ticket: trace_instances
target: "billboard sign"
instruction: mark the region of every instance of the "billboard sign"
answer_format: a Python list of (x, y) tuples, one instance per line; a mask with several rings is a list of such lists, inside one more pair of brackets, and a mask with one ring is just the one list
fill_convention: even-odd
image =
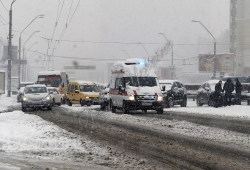
[[(215, 60), (216, 62), (216, 72), (233, 72), (234, 68), (234, 54), (216, 54)], [(214, 55), (212, 54), (200, 54), (199, 57), (199, 71), (202, 72), (210, 72), (212, 73), (214, 69)]]

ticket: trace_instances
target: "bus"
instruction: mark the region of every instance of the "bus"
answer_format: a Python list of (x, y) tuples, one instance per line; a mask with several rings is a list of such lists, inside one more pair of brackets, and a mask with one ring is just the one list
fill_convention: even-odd
[(44, 84), (48, 87), (54, 87), (58, 88), (58, 90), (62, 96), (63, 100), (62, 103), (66, 103), (66, 96), (68, 88), (68, 84), (69, 82), (67, 73), (64, 71), (56, 71), (53, 70), (49, 71), (40, 71), (38, 74), (38, 78), (36, 83), (39, 84)]

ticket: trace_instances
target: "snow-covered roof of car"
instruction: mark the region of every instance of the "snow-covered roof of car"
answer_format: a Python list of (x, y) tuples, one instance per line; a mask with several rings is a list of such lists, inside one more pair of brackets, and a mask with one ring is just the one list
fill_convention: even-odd
[(58, 89), (55, 87), (47, 86), (48, 89)]
[(25, 87), (47, 87), (43, 84), (33, 84), (32, 85), (28, 85)]
[(61, 75), (63, 73), (67, 73), (64, 71), (41, 71), (37, 74), (40, 75)]
[(76, 82), (82, 85), (96, 85), (94, 82), (90, 81), (81, 80), (77, 80), (72, 82)]
[(182, 82), (178, 80), (159, 80), (159, 83), (163, 83), (172, 84), (175, 82)]
[(20, 84), (34, 84), (34, 82), (20, 82)]

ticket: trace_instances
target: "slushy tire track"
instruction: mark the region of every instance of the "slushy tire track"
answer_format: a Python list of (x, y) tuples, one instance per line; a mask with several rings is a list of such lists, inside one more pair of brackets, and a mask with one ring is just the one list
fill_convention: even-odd
[[(239, 148), (225, 146), (205, 140), (180, 135), (165, 131), (163, 132), (155, 130), (154, 129), (135, 125), (136, 124), (130, 124), (101, 119), (96, 118), (92, 120), (92, 116), (75, 112), (73, 113), (68, 113), (69, 111), (59, 107), (55, 107), (52, 111), (37, 111), (32, 113), (37, 115), (46, 120), (54, 123), (62, 128), (74, 133), (81, 135), (88, 135), (92, 140), (96, 140), (104, 144), (111, 145), (119, 150), (122, 150), (136, 155), (142, 158), (146, 158), (153, 165), (158, 165), (164, 168), (181, 169), (223, 169), (227, 170), (234, 169), (250, 169), (250, 153)], [(154, 117), (159, 115), (146, 114), (141, 116), (150, 116)], [(169, 114), (164, 113), (161, 117), (169, 116)]]

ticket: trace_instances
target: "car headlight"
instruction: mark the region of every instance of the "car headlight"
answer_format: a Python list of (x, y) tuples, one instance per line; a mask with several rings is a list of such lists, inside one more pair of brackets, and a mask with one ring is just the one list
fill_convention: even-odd
[(87, 99), (89, 99), (89, 96), (87, 95), (84, 97)]
[(163, 97), (160, 95), (158, 95), (157, 100), (158, 101), (163, 101)]
[(51, 98), (51, 96), (49, 95), (45, 97), (45, 100), (50, 100)]
[(129, 100), (133, 100), (131, 101), (135, 100), (135, 98), (133, 94), (130, 94), (129, 96)]
[(29, 99), (28, 98), (24, 96), (23, 99), (23, 101), (28, 101)]

